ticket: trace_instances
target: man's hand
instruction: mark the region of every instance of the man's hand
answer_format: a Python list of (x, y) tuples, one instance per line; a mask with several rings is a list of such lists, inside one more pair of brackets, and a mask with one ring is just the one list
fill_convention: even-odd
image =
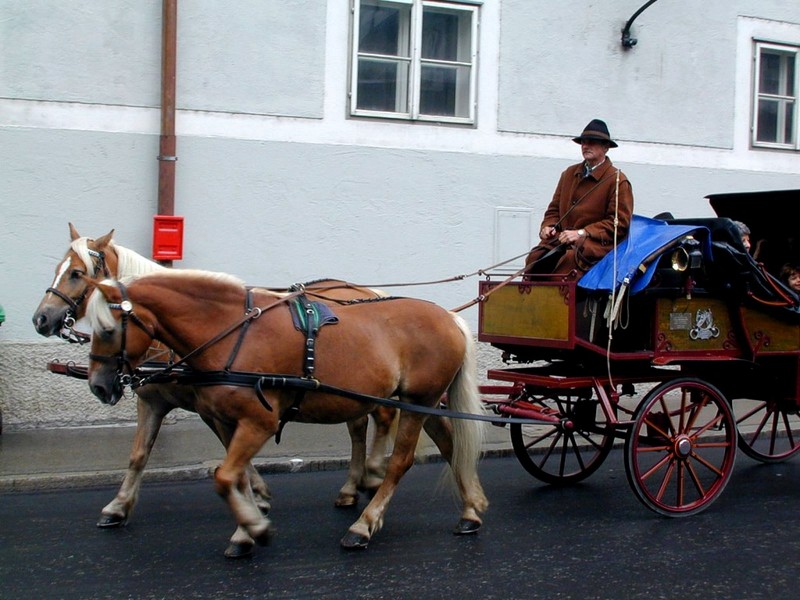
[(547, 241), (553, 238), (558, 234), (555, 228), (551, 226), (544, 226), (540, 231), (540, 240)]
[(563, 244), (567, 244), (571, 245), (574, 244), (584, 237), (585, 237), (585, 232), (582, 228), (578, 230), (565, 230), (560, 233), (558, 237), (559, 242)]

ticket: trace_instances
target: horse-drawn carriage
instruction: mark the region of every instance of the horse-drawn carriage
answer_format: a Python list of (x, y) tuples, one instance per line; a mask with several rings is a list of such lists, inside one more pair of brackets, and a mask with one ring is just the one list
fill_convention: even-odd
[[(796, 261), (799, 250), (787, 225), (756, 217), (778, 211), (764, 209), (799, 199), (798, 190), (708, 196), (719, 217), (663, 220), (634, 216), (629, 237), (577, 282), (559, 275), (534, 275), (510, 281), (503, 275), (489, 276), (480, 285), (479, 339), (498, 348), (513, 367), (491, 370), (487, 376), (506, 385), (484, 386), (486, 401), (500, 415), (532, 419), (536, 424), (510, 423), (514, 452), (527, 471), (543, 481), (556, 484), (580, 481), (596, 471), (617, 441), (623, 441), (626, 476), (638, 499), (651, 510), (666, 516), (686, 516), (703, 510), (724, 490), (733, 468), (737, 445), (748, 456), (764, 462), (784, 461), (800, 450), (800, 315), (798, 297), (774, 277), (783, 262)], [(734, 219), (745, 221), (751, 227), (754, 256), (746, 251)]]
[[(453, 469), (463, 508), (455, 533), (475, 533), (487, 504), (475, 471), (481, 428), (486, 421), (509, 428), (515, 454), (526, 470), (545, 483), (566, 484), (583, 480), (597, 470), (617, 442), (624, 442), (625, 469), (632, 489), (645, 506), (664, 516), (687, 516), (707, 508), (723, 491), (733, 470), (737, 447), (754, 459), (766, 462), (786, 460), (800, 450), (800, 300), (773, 276), (783, 262), (797, 261), (800, 252), (785, 224), (757, 220), (755, 210), (797, 199), (798, 191), (709, 196), (717, 218), (653, 219), (635, 215), (628, 238), (579, 280), (561, 275), (512, 275), (488, 272), (479, 285), (479, 340), (498, 348), (508, 366), (488, 371), (489, 385), (475, 386), (467, 377), (475, 359), (471, 335), (457, 314), (415, 299), (363, 297), (364, 289), (335, 281), (314, 289), (303, 287), (278, 294), (214, 274), (158, 269), (126, 284), (90, 281), (122, 264), (108, 234), (75, 251), (77, 234), (72, 227), (73, 249), (57, 272), (65, 275), (50, 288), (33, 320), (41, 334), (54, 335), (81, 309), (88, 285), (97, 286), (89, 310), (94, 329), (89, 370), (50, 363), (51, 370), (89, 378), (93, 392), (105, 402), (116, 403), (125, 383), (139, 386), (140, 425), (128, 474), (116, 498), (103, 511), (100, 526), (122, 525), (133, 508), (149, 450), (165, 414), (177, 405), (175, 387), (157, 391), (160, 386), (182, 386), (178, 405), (199, 412), (228, 448), (227, 458), (215, 475), (217, 490), (228, 500), (239, 524), (227, 555), (248, 555), (255, 541), (266, 541), (272, 533), (268, 520), (257, 511), (256, 498), (267, 499), (267, 489), (247, 461), (290, 418), (308, 422), (347, 421), (353, 435), (354, 465), (364, 468), (365, 415), (376, 407), (403, 408), (386, 479), (341, 542), (346, 547), (363, 548), (378, 529), (397, 482), (412, 463), (417, 437), (424, 427)], [(140, 367), (153, 338), (167, 344), (180, 356), (148, 370)], [(755, 252), (747, 253), (732, 218), (748, 222)], [(346, 488), (355, 490), (353, 467)]]

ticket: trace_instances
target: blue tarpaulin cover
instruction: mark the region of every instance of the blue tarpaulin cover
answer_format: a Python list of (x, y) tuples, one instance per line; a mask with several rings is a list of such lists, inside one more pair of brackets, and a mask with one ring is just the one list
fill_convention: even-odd
[[(647, 287), (653, 276), (658, 262), (657, 257), (686, 235), (697, 232), (695, 236), (703, 245), (703, 252), (708, 257), (710, 253), (707, 228), (689, 225), (670, 224), (662, 220), (654, 219), (634, 214), (631, 221), (628, 237), (618, 245), (616, 253), (612, 251), (604, 257), (579, 280), (577, 286), (592, 291), (606, 291), (611, 292), (613, 283), (615, 291), (627, 280), (629, 292), (634, 294)], [(640, 264), (644, 270), (640, 270)]]

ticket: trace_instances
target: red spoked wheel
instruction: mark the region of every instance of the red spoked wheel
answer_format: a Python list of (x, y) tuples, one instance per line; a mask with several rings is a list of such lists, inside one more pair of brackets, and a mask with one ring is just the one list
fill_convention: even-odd
[(737, 426), (739, 432), (738, 447), (749, 457), (764, 463), (776, 463), (784, 461), (793, 456), (800, 450), (800, 413), (795, 401), (738, 399), (734, 401)]
[(637, 498), (650, 509), (663, 516), (680, 517), (696, 514), (707, 508), (722, 492), (730, 479), (735, 461), (737, 433), (736, 424), (728, 400), (713, 386), (696, 378), (680, 378), (660, 384), (648, 393), (635, 411), (633, 425), (625, 443), (625, 465), (627, 478)]
[(598, 469), (611, 451), (614, 443), (614, 427), (609, 424), (597, 400), (573, 395), (530, 397), (525, 401), (537, 410), (559, 419), (558, 423), (526, 424), (513, 423), (509, 425), (512, 444), (516, 457), (527, 472), (543, 482), (556, 485), (574, 484), (585, 479)]

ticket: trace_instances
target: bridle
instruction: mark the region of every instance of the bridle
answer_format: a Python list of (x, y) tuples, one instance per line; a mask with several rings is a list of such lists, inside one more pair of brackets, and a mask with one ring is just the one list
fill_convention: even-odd
[[(68, 306), (62, 327), (58, 334), (58, 337), (71, 343), (85, 344), (90, 341), (90, 336), (74, 330), (74, 326), (77, 320), (76, 318), (79, 307), (86, 299), (89, 293), (88, 285), (79, 296), (74, 299), (55, 288), (51, 287), (47, 288), (46, 293), (51, 293), (65, 302)], [(96, 263), (93, 262), (93, 278), (97, 278), (98, 274), (102, 271), (105, 278), (111, 277), (106, 263), (104, 251), (98, 251), (87, 248), (88, 253), (92, 258), (97, 259)]]
[(115, 355), (101, 355), (90, 353), (89, 358), (94, 361), (106, 364), (116, 363), (117, 369), (116, 378), (123, 387), (138, 387), (140, 378), (136, 374), (135, 369), (131, 364), (126, 348), (127, 344), (128, 322), (131, 321), (143, 330), (152, 339), (156, 336), (153, 330), (137, 315), (133, 311), (133, 305), (128, 298), (126, 287), (119, 280), (116, 284), (122, 296), (122, 301), (118, 303), (108, 303), (108, 307), (113, 310), (118, 310), (122, 312), (120, 324), (121, 328), (121, 342), (119, 352)]

